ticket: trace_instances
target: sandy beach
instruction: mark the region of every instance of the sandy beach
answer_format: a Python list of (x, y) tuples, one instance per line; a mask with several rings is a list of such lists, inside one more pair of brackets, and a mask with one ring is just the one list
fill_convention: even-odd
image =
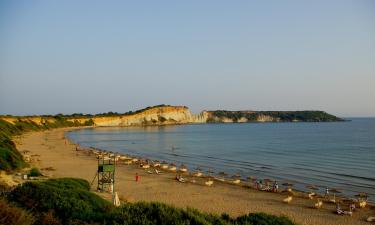
[[(348, 216), (340, 216), (335, 214), (335, 204), (325, 203), (321, 209), (315, 209), (311, 208), (317, 200), (311, 200), (306, 197), (295, 197), (289, 205), (281, 201), (287, 196), (285, 194), (264, 192), (216, 181), (212, 187), (203, 186), (203, 180), (197, 179), (197, 184), (187, 183), (181, 183), (174, 180), (175, 174), (171, 173), (155, 174), (149, 174), (137, 165), (116, 165), (116, 190), (122, 198), (130, 202), (141, 201), (156, 201), (171, 204), (178, 207), (192, 207), (206, 212), (220, 214), (225, 212), (232, 216), (237, 216), (253, 212), (263, 212), (276, 215), (286, 215), (298, 224), (305, 225), (316, 225), (320, 224), (335, 225), (354, 224), (358, 225), (371, 223), (365, 221), (368, 216), (375, 216), (375, 210), (369, 207), (355, 211), (352, 217)], [(15, 139), (19, 152), (28, 151), (34, 156), (31, 164), (39, 168), (49, 177), (71, 177), (82, 178), (91, 182), (96, 174), (97, 162), (94, 156), (89, 156), (83, 151), (76, 151), (76, 146), (65, 139), (63, 134), (70, 129), (57, 129), (48, 131), (27, 133)], [(135, 173), (140, 174), (140, 182), (135, 182)], [(95, 189), (96, 185), (95, 180), (91, 188)], [(54, 170), (42, 170), (49, 167)]]

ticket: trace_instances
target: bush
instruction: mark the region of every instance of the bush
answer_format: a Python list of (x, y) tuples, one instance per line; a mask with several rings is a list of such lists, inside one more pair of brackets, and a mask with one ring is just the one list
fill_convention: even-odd
[(22, 209), (16, 207), (11, 204), (4, 199), (0, 198), (0, 224), (7, 224), (28, 225), (33, 224), (35, 220), (33, 216), (28, 212)]
[(235, 224), (252, 225), (293, 225), (294, 223), (284, 216), (280, 217), (275, 216), (266, 214), (264, 213), (253, 213), (239, 217), (235, 220)]
[(90, 186), (88, 182), (82, 179), (66, 178), (61, 179), (52, 179), (42, 182), (28, 182), (15, 188), (8, 197), (8, 199), (27, 209), (32, 208), (37, 224), (123, 224), (127, 225), (138, 224), (185, 224), (208, 225), (212, 224), (225, 225), (253, 225), (257, 224), (266, 225), (294, 225), (287, 217), (277, 217), (261, 213), (245, 215), (234, 219), (225, 214), (220, 217), (215, 215), (204, 213), (194, 209), (182, 209), (160, 203), (148, 203), (144, 202), (132, 203), (127, 203), (118, 208), (113, 207), (109, 202), (101, 198), (93, 193), (89, 192)]
[(35, 167), (31, 169), (28, 175), (31, 177), (37, 177), (42, 175), (38, 168), (35, 168)]
[(110, 203), (95, 194), (88, 191), (88, 182), (83, 180), (70, 178), (70, 179), (64, 178), (66, 179), (55, 179), (44, 182), (28, 182), (19, 186), (12, 191), (8, 197), (12, 201), (17, 203), (23, 207), (28, 208), (33, 208), (33, 213), (42, 214), (48, 213), (52, 210), (55, 216), (60, 219), (63, 224), (69, 224), (73, 221), (83, 221), (88, 222), (97, 221), (104, 217), (103, 213), (106, 213), (106, 209), (110, 207)]

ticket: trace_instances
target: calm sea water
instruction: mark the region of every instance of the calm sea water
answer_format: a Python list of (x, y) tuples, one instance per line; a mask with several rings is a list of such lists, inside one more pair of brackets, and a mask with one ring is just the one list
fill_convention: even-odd
[(207, 170), (212, 169), (216, 172), (224, 171), (230, 174), (240, 173), (244, 178), (248, 176), (275, 179), (281, 182), (290, 182), (295, 183), (296, 188), (303, 190), (306, 184), (313, 184), (321, 186), (321, 193), (327, 187), (341, 189), (345, 195), (352, 195), (358, 192), (366, 192), (371, 195), (370, 200), (375, 201), (375, 118), (361, 118), (346, 122), (324, 123), (257, 123), (235, 124), (214, 124), (140, 127), (110, 128), (99, 128), (78, 130), (67, 133), (67, 137), (80, 145), (88, 147), (94, 147), (111, 151), (130, 154), (147, 158), (187, 165), (191, 170), (199, 166)]

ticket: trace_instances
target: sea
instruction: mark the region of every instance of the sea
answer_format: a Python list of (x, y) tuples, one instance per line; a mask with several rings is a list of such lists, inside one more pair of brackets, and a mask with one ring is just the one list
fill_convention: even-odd
[(306, 185), (315, 185), (320, 188), (317, 192), (324, 193), (326, 188), (335, 188), (347, 197), (352, 197), (361, 191), (369, 194), (371, 202), (375, 202), (375, 118), (347, 118), (351, 121), (341, 122), (327, 122), (311, 123), (305, 122), (251, 123), (229, 123), (131, 127), (116, 127), (94, 128), (75, 130), (67, 133), (66, 136), (74, 142), (82, 146), (91, 147), (154, 160), (164, 161), (178, 165), (183, 164), (187, 166), (190, 171), (200, 168), (204, 171), (212, 171), (216, 174), (223, 171), (229, 176), (239, 174), (244, 179), (250, 176), (260, 179), (267, 179), (276, 180), (279, 184), (286, 183), (294, 183), (294, 188), (303, 191), (308, 191)]

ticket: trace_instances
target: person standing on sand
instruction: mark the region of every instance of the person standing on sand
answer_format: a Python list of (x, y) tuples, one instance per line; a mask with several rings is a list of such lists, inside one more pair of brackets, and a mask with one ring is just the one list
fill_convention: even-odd
[(328, 187), (326, 188), (325, 197), (329, 197), (329, 191)]
[(138, 182), (140, 177), (139, 176), (137, 172), (135, 176), (135, 181)]
[(275, 181), (273, 189), (273, 192), (278, 192), (278, 188), (279, 189), (277, 181)]

